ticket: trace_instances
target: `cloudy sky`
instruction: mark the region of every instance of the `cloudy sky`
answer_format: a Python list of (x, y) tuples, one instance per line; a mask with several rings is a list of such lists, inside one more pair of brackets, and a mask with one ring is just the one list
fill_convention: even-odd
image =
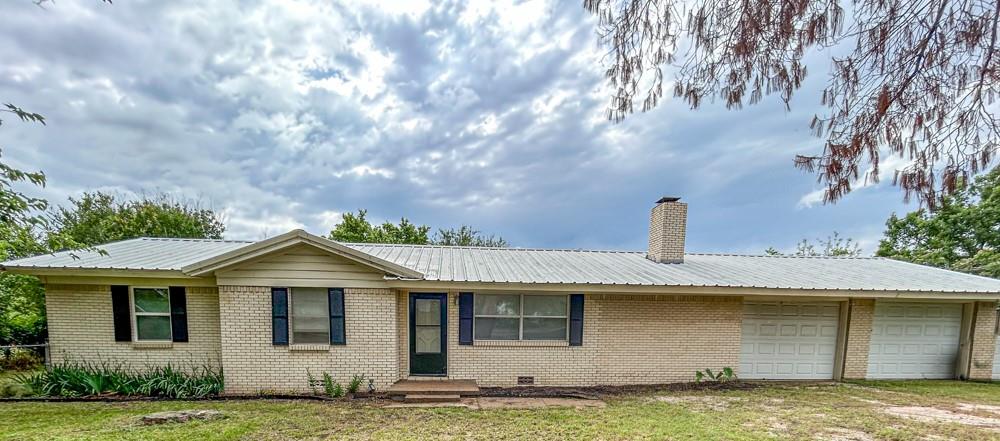
[(873, 252), (888, 214), (913, 209), (889, 183), (860, 189), (835, 206), (822, 206), (815, 178), (792, 167), (795, 153), (816, 152), (821, 144), (808, 130), (827, 68), (820, 55), (790, 113), (776, 99), (735, 112), (711, 104), (693, 112), (676, 99), (618, 125), (607, 122), (603, 114), (607, 96), (593, 22), (577, 0), (496, 5), (401, 0), (396, 7), (355, 2), (340, 6), (328, 1), (119, 1), (107, 6), (96, 0), (61, 0), (40, 9), (27, 0), (7, 0), (0, 17), (0, 99), (46, 115), (47, 127), (5, 121), (0, 137), (6, 163), (47, 173), (49, 185), (36, 193), (57, 204), (90, 189), (127, 194), (160, 191), (195, 199), (225, 214), (229, 238), (258, 239), (299, 227), (325, 235), (343, 212), (366, 208), (374, 220), (406, 218), (438, 228), (468, 224), (503, 237), (516, 246), (622, 249), (645, 249), (648, 211), (660, 195), (678, 195), (689, 203), (688, 251), (758, 253), (770, 245), (789, 250), (802, 238), (824, 237), (835, 230), (861, 241), (866, 253)]

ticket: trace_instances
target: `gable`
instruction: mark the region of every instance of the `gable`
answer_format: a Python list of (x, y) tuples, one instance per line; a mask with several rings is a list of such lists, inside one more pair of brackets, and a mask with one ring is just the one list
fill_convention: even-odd
[(219, 273), (230, 270), (248, 262), (256, 262), (270, 255), (287, 254), (291, 250), (303, 247), (346, 260), (381, 273), (409, 279), (423, 279), (423, 274), (414, 270), (345, 246), (332, 240), (310, 234), (302, 230), (293, 230), (287, 233), (258, 242), (184, 266), (182, 272), (191, 276), (202, 276)]
[(362, 265), (344, 257), (335, 255), (307, 244), (300, 244), (216, 271), (216, 280), (219, 285), (326, 287), (387, 287), (384, 278), (385, 273), (369, 266)]

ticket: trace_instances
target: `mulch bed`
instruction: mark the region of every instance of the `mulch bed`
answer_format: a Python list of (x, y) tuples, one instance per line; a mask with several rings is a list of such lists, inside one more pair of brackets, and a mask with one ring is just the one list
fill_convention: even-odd
[(639, 385), (610, 386), (568, 387), (522, 386), (509, 388), (493, 387), (486, 387), (480, 388), (481, 397), (550, 397), (596, 399), (607, 397), (623, 396), (661, 392), (749, 390), (762, 386), (758, 383), (750, 383), (739, 381), (730, 381), (728, 382), (697, 382)]
[[(489, 397), (567, 398), (595, 399), (662, 392), (707, 391), (750, 390), (761, 387), (761, 383), (737, 381), (728, 382), (676, 383), (640, 385), (610, 386), (568, 387), (524, 386), (506, 388), (502, 387), (480, 387), (480, 396)], [(317, 395), (277, 394), (215, 396), (200, 398), (182, 398), (125, 396), (112, 394), (95, 396), (73, 397), (34, 397), (0, 398), (0, 403), (5, 402), (131, 402), (154, 401), (220, 401), (243, 400), (299, 400), (343, 402), (348, 401), (376, 401), (387, 398), (383, 392), (372, 394), (359, 394), (353, 397), (335, 398)]]
[(111, 394), (92, 396), (70, 397), (41, 397), (37, 396), (25, 397), (8, 397), (0, 398), (0, 403), (7, 402), (130, 402), (175, 401), (227, 401), (250, 400), (298, 400), (342, 402), (347, 401), (378, 400), (386, 397), (381, 393), (369, 394), (365, 393), (350, 397), (334, 398), (320, 395), (294, 394), (269, 394), (247, 395), (226, 395), (195, 398), (153, 397), (139, 396), (130, 396)]

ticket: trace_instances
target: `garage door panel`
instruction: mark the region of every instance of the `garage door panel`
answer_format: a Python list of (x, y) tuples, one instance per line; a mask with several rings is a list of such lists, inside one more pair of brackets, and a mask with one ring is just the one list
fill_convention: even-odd
[(998, 338), (996, 344), (995, 356), (993, 365), (992, 378), (996, 380), (1000, 380), (1000, 338)]
[(839, 312), (839, 305), (834, 302), (769, 302), (765, 303), (745, 303), (744, 308), (740, 376), (749, 379), (827, 379), (832, 378)]
[(876, 302), (870, 347), (868, 377), (873, 379), (952, 378), (954, 374), (954, 367), (958, 354), (958, 337), (961, 324), (961, 304), (937, 304)]

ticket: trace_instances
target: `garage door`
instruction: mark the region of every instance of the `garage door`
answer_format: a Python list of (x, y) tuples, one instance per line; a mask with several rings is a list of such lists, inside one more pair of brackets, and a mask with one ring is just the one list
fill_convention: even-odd
[(835, 302), (794, 303), (790, 302), (753, 303), (747, 302), (744, 307), (740, 370), (740, 377), (748, 379), (831, 379), (833, 374), (834, 355), (836, 345), (839, 305)]
[(869, 356), (868, 379), (910, 379), (929, 378), (936, 379), (953, 378), (959, 350), (959, 338), (963, 306), (956, 304), (902, 303), (895, 302), (876, 302)]
[(996, 343), (996, 348), (994, 361), (993, 365), (992, 378), (995, 380), (1000, 380), (1000, 337), (998, 337)]

